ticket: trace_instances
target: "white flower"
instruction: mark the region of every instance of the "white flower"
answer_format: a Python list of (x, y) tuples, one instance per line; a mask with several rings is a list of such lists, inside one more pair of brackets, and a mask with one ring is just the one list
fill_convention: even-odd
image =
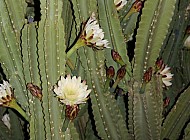
[(0, 84), (0, 106), (7, 103), (8, 101), (9, 103), (12, 99), (11, 85), (7, 82), (3, 80), (3, 84)]
[(11, 127), (9, 114), (5, 114), (2, 118), (2, 120), (4, 124), (4, 125), (8, 127), (9, 130), (10, 128)]
[(72, 79), (70, 75), (68, 75), (65, 79), (62, 75), (61, 78), (62, 79), (58, 81), (58, 85), (55, 85), (54, 87), (54, 91), (57, 95), (61, 102), (67, 105), (74, 105), (78, 104), (85, 103), (88, 98), (87, 97), (91, 91), (92, 90), (87, 90), (86, 80), (81, 83), (81, 77), (76, 78), (76, 76), (72, 77)]
[(171, 82), (173, 74), (171, 74), (170, 69), (171, 68), (166, 65), (162, 71), (160, 73), (162, 76), (162, 80), (165, 86), (170, 86), (173, 84)]
[(119, 10), (123, 8), (123, 5), (124, 7), (127, 3), (127, 0), (114, 0), (114, 4), (115, 4), (117, 10)]
[(108, 42), (107, 40), (103, 40), (104, 38), (104, 34), (103, 30), (102, 30), (97, 22), (95, 15), (95, 13), (92, 13), (91, 17), (90, 17), (85, 25), (82, 33), (81, 36), (82, 39), (85, 40), (86, 45), (89, 46), (95, 47), (97, 49), (109, 48), (108, 46)]

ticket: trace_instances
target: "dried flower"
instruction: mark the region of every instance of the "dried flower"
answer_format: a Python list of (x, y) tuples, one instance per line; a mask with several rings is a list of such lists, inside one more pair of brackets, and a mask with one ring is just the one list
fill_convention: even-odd
[(72, 79), (70, 75), (66, 75), (68, 76), (65, 79), (62, 75), (61, 77), (61, 80), (58, 81), (58, 85), (55, 85), (54, 87), (54, 91), (57, 95), (61, 102), (67, 105), (71, 105), (70, 106), (78, 104), (85, 103), (88, 98), (87, 97), (91, 91), (90, 89), (87, 90), (86, 80), (81, 83), (81, 77), (76, 78), (76, 76), (72, 77)]
[(152, 76), (152, 71), (153, 71), (152, 67), (149, 67), (149, 68), (144, 74), (143, 78), (146, 83), (150, 81)]
[(139, 12), (142, 8), (142, 1), (141, 0), (137, 0), (133, 3), (132, 8), (132, 10), (135, 12)]
[(155, 64), (157, 70), (161, 70), (159, 69), (163, 70), (165, 66), (165, 65), (162, 59), (157, 59), (156, 63)]
[(166, 97), (163, 102), (163, 107), (165, 108), (169, 105), (170, 101), (170, 98), (168, 97)]
[(2, 120), (5, 126), (7, 126), (8, 129), (10, 129), (10, 127), (11, 127), (9, 114), (5, 114), (2, 118)]
[(75, 119), (77, 117), (79, 110), (79, 109), (78, 105), (74, 105), (70, 106), (71, 105), (66, 105), (66, 111), (65, 109), (66, 114), (67, 115), (65, 116), (71, 120)]
[(115, 4), (117, 10), (119, 10), (123, 8), (127, 3), (127, 0), (114, 0), (114, 4)]
[(27, 87), (29, 91), (30, 89), (30, 93), (34, 96), (38, 98), (40, 101), (42, 98), (42, 91), (38, 86), (31, 83), (27, 83)]
[(91, 16), (88, 20), (86, 24), (84, 25), (82, 34), (81, 34), (80, 38), (84, 41), (86, 45), (97, 49), (109, 48), (108, 45), (108, 41), (106, 40), (104, 40), (104, 34), (103, 30), (102, 30), (97, 22), (94, 11)]
[(9, 106), (9, 102), (12, 100), (13, 96), (11, 88), (11, 86), (8, 82), (3, 80), (3, 84), (0, 84), (0, 107), (1, 105), (4, 106)]

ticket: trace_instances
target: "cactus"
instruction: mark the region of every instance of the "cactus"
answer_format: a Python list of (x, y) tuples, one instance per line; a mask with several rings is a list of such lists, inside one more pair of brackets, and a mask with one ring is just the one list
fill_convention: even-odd
[[(34, 139), (41, 140), (45, 139), (62, 140), (79, 139), (83, 140), (87, 139), (142, 140), (157, 139), (189, 139), (189, 130), (190, 110), (188, 110), (190, 94), (190, 72), (189, 74), (190, 67), (189, 62), (190, 52), (188, 47), (184, 46), (184, 42), (189, 34), (187, 31), (190, 18), (190, 0), (129, 0), (125, 3), (121, 0), (119, 4), (112, 0), (18, 0), (16, 3), (12, 0), (0, 0), (0, 81), (6, 80), (10, 83), (14, 98), (23, 113), (19, 114), (20, 111), (9, 106), (9, 101), (4, 102), (4, 96), (0, 95), (0, 119), (5, 114), (9, 113), (11, 128), (6, 127), (3, 121), (0, 121), (1, 130), (0, 135), (2, 139)], [(81, 85), (80, 88), (85, 88), (84, 92), (88, 92), (89, 96), (75, 104), (69, 103), (65, 100), (66, 96), (61, 98), (58, 93), (61, 81), (69, 81), (79, 81)], [(88, 24), (96, 24), (92, 31), (98, 28), (100, 37), (98, 38), (94, 32), (88, 39), (85, 31)], [(103, 40), (102, 35), (106, 41), (101, 45), (91, 40), (95, 38)], [(1, 84), (0, 93), (3, 94), (3, 85)], [(70, 88), (75, 88), (71, 83)], [(77, 94), (81, 94), (79, 90)]]

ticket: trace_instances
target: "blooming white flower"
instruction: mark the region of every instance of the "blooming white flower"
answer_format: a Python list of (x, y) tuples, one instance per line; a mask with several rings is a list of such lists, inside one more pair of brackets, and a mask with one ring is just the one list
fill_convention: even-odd
[(173, 74), (171, 74), (170, 69), (171, 68), (166, 65), (162, 71), (160, 73), (162, 76), (162, 80), (165, 86), (170, 86), (173, 84), (171, 82)]
[(72, 106), (78, 104), (85, 103), (88, 98), (87, 97), (91, 91), (90, 88), (88, 91), (87, 88), (86, 81), (83, 81), (81, 84), (81, 77), (76, 78), (76, 76), (72, 77), (72, 79), (70, 75), (66, 75), (68, 76), (65, 78), (62, 76), (61, 75), (61, 80), (58, 81), (58, 85), (55, 85), (54, 87), (54, 91), (57, 95), (61, 102), (67, 105), (71, 105)]
[(8, 127), (9, 130), (10, 128), (11, 127), (9, 114), (5, 114), (2, 118), (2, 120), (4, 124), (4, 125)]
[(123, 5), (124, 7), (127, 3), (127, 0), (114, 0), (114, 4), (115, 4), (117, 10), (119, 10), (123, 8)]
[(8, 82), (3, 80), (3, 84), (0, 84), (0, 106), (7, 103), (8, 101), (9, 103), (12, 99), (12, 95), (11, 86)]
[(89, 46), (95, 47), (97, 49), (109, 48), (108, 45), (108, 41), (106, 40), (104, 40), (104, 34), (103, 30), (102, 30), (97, 22), (95, 15), (95, 13), (92, 13), (91, 17), (88, 20), (83, 29), (83, 31), (80, 37), (84, 40), (86, 45)]

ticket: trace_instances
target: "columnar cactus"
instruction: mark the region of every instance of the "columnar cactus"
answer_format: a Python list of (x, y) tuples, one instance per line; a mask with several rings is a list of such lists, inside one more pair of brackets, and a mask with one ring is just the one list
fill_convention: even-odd
[[(0, 0), (0, 59), (1, 73), (0, 77), (2, 82), (0, 86), (0, 125), (1, 129), (0, 136), (3, 139), (35, 139), (39, 140), (50, 139), (55, 140), (84, 139), (145, 140), (154, 139), (158, 140), (163, 139), (189, 139), (190, 135), (189, 123), (190, 117), (189, 103), (190, 97), (190, 92), (189, 85), (190, 81), (189, 48), (187, 39), (189, 35), (190, 0), (85, 0), (19, 0), (15, 2), (14, 0)], [(13, 98), (14, 104), (10, 104)]]

